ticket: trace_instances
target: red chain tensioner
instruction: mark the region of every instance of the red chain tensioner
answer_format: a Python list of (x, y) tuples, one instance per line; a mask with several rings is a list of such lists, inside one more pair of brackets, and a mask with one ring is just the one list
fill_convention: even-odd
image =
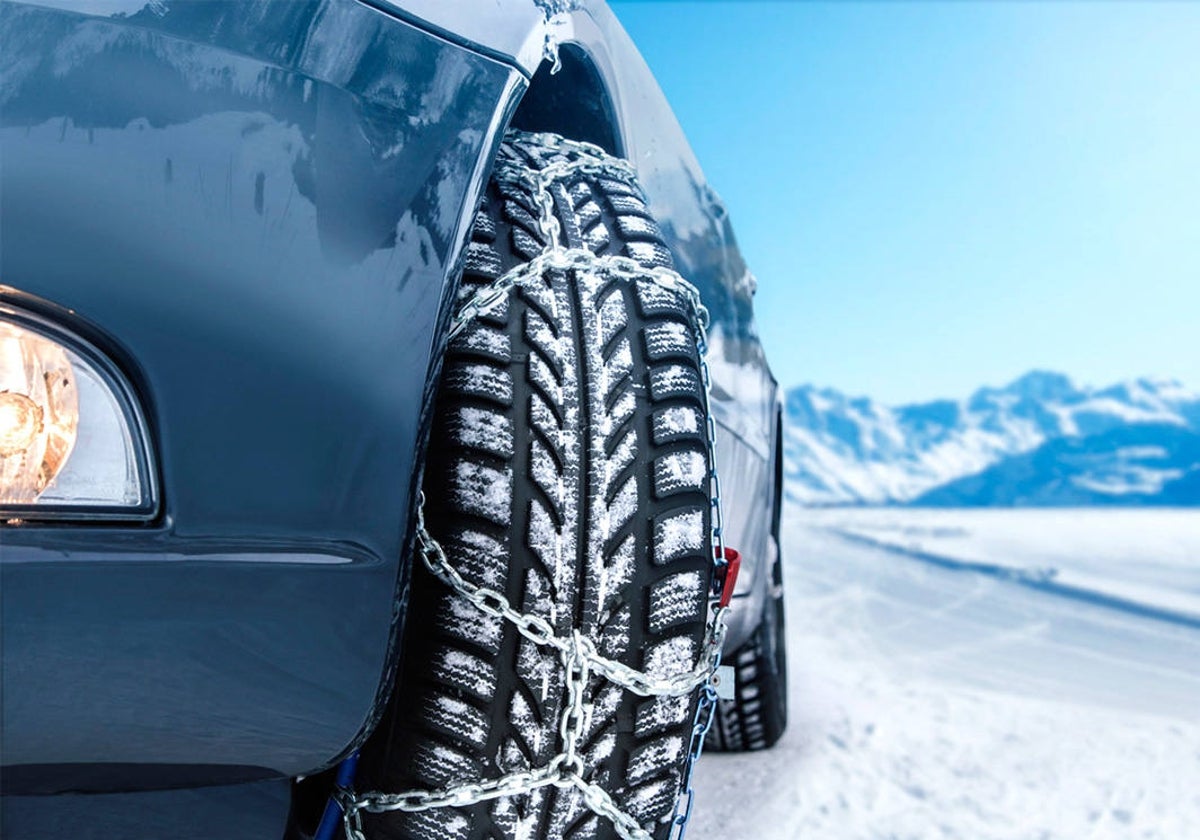
[[(719, 591), (719, 607), (723, 608), (728, 606), (733, 595), (741, 563), (741, 557), (739, 552), (729, 547), (725, 547), (723, 562), (717, 556), (718, 560), (714, 583), (714, 592)], [(714, 557), (719, 553), (714, 549)]]

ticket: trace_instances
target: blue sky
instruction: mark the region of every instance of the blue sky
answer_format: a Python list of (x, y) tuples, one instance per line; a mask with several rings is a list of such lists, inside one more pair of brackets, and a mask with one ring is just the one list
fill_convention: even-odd
[(743, 251), (760, 281), (757, 317), (777, 376), (785, 386), (811, 381), (895, 403), (967, 394), (981, 384), (1001, 384), (1034, 367), (1060, 370), (1095, 386), (1142, 375), (1170, 375), (1200, 389), (1200, 3), (961, 3), (663, 2), (626, 0), (612, 4), (668, 96), (708, 176), (729, 207)]

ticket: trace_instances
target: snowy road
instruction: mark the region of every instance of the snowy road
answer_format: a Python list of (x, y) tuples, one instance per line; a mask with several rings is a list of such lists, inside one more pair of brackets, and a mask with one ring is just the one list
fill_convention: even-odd
[(736, 840), (924, 838), (1191, 838), (1200, 826), (1200, 630), (1034, 590), (980, 574), (942, 569), (875, 547), (852, 543), (822, 528), (799, 525), (795, 509), (787, 533), (792, 715), (789, 733), (773, 752), (747, 756), (706, 755), (697, 772), (697, 813), (690, 836)]

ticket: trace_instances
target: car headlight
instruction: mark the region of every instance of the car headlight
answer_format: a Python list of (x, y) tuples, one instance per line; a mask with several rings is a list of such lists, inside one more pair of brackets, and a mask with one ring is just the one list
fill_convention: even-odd
[(56, 324), (25, 311), (0, 305), (0, 515), (5, 519), (35, 519), (150, 518), (156, 506), (155, 491), (144, 423), (129, 386), (110, 361), (91, 344)]

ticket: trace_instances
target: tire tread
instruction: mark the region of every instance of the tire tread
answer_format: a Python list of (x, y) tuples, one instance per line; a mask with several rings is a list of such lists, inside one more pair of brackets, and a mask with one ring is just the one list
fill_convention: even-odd
[[(594, 277), (551, 274), (545, 283), (518, 287), (506, 302), (456, 337), (447, 352), (426, 476), (427, 523), (465, 579), (507, 592), (510, 602), (547, 619), (562, 636), (580, 627), (605, 655), (634, 667), (673, 672), (694, 664), (704, 632), (709, 577), (707, 475), (677, 470), (681, 452), (705, 452), (702, 433), (662, 434), (662, 418), (686, 405), (702, 422), (705, 400), (695, 347), (672, 345), (668, 333), (689, 327), (685, 301), (653, 283), (601, 282)], [(385, 790), (428, 788), (543, 766), (556, 753), (564, 690), (560, 661), (506, 626), (499, 626), (418, 567), (414, 573), (403, 670), (384, 728), (391, 734), (363, 752), (368, 777)], [(658, 837), (666, 837), (695, 710), (695, 698), (639, 698), (595, 677), (584, 692), (592, 713), (581, 747), (590, 776)], [(546, 840), (612, 840), (612, 825), (588, 811), (574, 789), (547, 789), (463, 808), (369, 816), (373, 837), (470, 840), (532, 836)], [(654, 265), (670, 265), (670, 255), (636, 185), (577, 173), (554, 187), (555, 209), (569, 244), (601, 254), (624, 254)], [(538, 208), (523, 181), (494, 176), (476, 215), (459, 301), (543, 250)], [(535, 136), (510, 135), (501, 157), (541, 169), (562, 155)], [(666, 565), (658, 559), (658, 525), (672, 519), (700, 536), (680, 543)], [(658, 492), (655, 476), (669, 476), (669, 491)], [(503, 431), (488, 439), (478, 432), (488, 427)]]

